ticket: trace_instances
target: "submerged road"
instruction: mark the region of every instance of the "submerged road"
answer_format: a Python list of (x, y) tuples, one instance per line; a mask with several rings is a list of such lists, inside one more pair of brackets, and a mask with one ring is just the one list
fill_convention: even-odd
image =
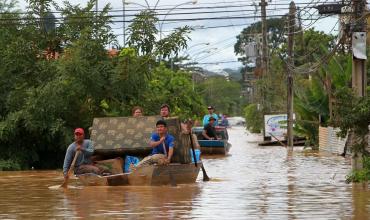
[(258, 146), (257, 141), (262, 140), (260, 136), (248, 133), (244, 127), (234, 127), (229, 129), (229, 137), (232, 147), (228, 156), (203, 156), (203, 162), (211, 181), (207, 182), (202, 182), (202, 173), (200, 172), (196, 183), (186, 185), (151, 187), (124, 186), (120, 187), (80, 187), (76, 181), (71, 181), (71, 188), (64, 190), (50, 190), (49, 186), (61, 184), (63, 181), (61, 171), (0, 172), (0, 219), (138, 219), (318, 219), (370, 219), (370, 192), (358, 186), (345, 183), (345, 176), (350, 170), (350, 161), (342, 157), (321, 153), (305, 151), (301, 148), (295, 148), (293, 155), (288, 155), (285, 147), (275, 146)]

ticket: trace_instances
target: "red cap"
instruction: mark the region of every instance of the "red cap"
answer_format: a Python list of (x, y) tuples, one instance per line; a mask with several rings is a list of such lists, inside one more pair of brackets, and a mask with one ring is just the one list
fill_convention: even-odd
[(81, 128), (76, 128), (74, 132), (74, 134), (84, 134), (84, 130)]

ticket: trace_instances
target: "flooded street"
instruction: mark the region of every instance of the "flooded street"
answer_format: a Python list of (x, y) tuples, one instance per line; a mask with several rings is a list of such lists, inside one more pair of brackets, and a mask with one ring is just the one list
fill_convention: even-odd
[(342, 157), (319, 153), (304, 152), (301, 148), (295, 148), (293, 155), (288, 155), (285, 147), (273, 146), (258, 146), (256, 141), (261, 140), (260, 136), (250, 134), (242, 127), (229, 128), (229, 141), (233, 144), (228, 156), (203, 156), (203, 164), (212, 181), (202, 182), (202, 173), (200, 172), (196, 183), (187, 185), (152, 187), (123, 186), (119, 187), (80, 187), (75, 180), (70, 183), (71, 188), (66, 190), (60, 189), (48, 189), (49, 186), (57, 185), (63, 182), (61, 171), (0, 172), (0, 219), (155, 219), (308, 219), (370, 219), (370, 192), (351, 184), (346, 184), (344, 180), (350, 169), (350, 160)]

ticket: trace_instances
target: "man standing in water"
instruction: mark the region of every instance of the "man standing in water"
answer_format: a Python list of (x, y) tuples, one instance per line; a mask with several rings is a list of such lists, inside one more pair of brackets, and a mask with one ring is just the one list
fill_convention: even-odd
[(94, 165), (91, 159), (91, 157), (94, 152), (93, 142), (91, 140), (85, 139), (84, 130), (81, 128), (76, 128), (74, 132), (74, 141), (67, 149), (65, 157), (63, 166), (63, 170), (64, 178), (67, 179), (69, 178), (68, 174), (67, 174), (75, 155), (77, 151), (81, 151), (76, 159), (75, 167), (73, 168), (75, 173), (78, 174), (88, 173), (103, 174), (104, 170)]

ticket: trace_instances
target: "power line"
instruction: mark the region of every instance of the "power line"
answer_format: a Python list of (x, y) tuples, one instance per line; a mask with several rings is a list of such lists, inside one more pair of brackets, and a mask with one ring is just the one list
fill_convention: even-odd
[[(259, 16), (223, 16), (219, 17), (208, 17), (188, 18), (181, 18), (173, 19), (157, 20), (158, 22), (169, 21), (188, 21), (209, 20), (216, 20), (235, 19), (239, 19), (252, 18), (261, 17)], [(0, 21), (37, 21), (50, 20), (50, 18), (0, 18)], [(68, 21), (70, 19), (89, 19), (96, 18), (93, 16), (69, 16), (67, 17), (56, 17), (55, 20), (65, 20), (72, 23), (74, 22), (79, 23), (82, 21)], [(119, 18), (123, 16), (121, 15), (116, 15), (112, 16), (111, 15), (107, 16), (98, 16), (101, 18)], [(115, 20), (110, 22), (123, 22), (130, 23), (133, 21), (131, 20), (127, 21), (127, 20), (123, 21), (117, 20), (119, 21)], [(267, 16), (270, 17), (280, 17), (284, 15), (273, 15), (271, 16)]]
[(231, 60), (229, 61), (221, 61), (207, 62), (203, 62), (187, 63), (182, 65), (189, 65), (187, 64), (196, 65), (200, 65), (213, 64), (228, 63), (237, 63), (241, 61), (237, 61)]
[[(228, 8), (233, 8), (248, 7), (255, 6), (254, 1), (252, 2), (254, 3), (243, 5), (242, 4), (236, 5), (218, 5), (223, 3), (220, 2), (216, 3), (217, 2), (211, 3), (203, 3), (206, 4), (215, 4), (218, 6), (212, 6), (204, 7), (206, 6), (194, 7), (179, 7), (175, 9), (178, 10), (189, 10), (210, 9), (215, 9), (219, 8), (223, 9)], [(176, 5), (171, 5), (171, 7), (160, 8), (150, 9), (152, 11), (168, 11), (172, 9)], [(136, 7), (133, 9), (126, 7), (125, 11), (128, 12), (132, 11), (135, 12), (139, 12), (146, 9), (148, 8), (140, 8)], [(289, 3), (269, 3), (269, 6), (289, 6)], [(30, 14), (30, 12), (1, 12), (0, 14)], [(122, 9), (116, 9), (112, 8), (106, 12), (121, 12), (124, 10)], [(325, 3), (330, 4), (340, 3), (343, 1), (324, 1)], [(296, 5), (303, 5), (312, 4), (313, 1), (309, 2), (308, 4), (308, 2), (296, 3)], [(56, 11), (49, 11), (47, 12), (59, 14), (57, 13), (62, 13), (65, 11), (59, 10)], [(83, 12), (96, 12), (100, 13), (105, 11), (100, 10), (96, 11), (92, 11), (80, 11)], [(308, 7), (311, 8), (315, 8), (316, 5), (317, 7), (317, 3), (323, 3), (319, 1), (317, 1), (315, 6)], [(255, 10), (249, 9), (245, 9), (245, 11), (253, 11)], [(234, 1), (237, 2), (241, 2), (245, 3), (245, 1)], [(269, 10), (277, 10), (275, 9), (266, 9)], [(202, 13), (209, 13), (207, 12), (199, 12)], [(281, 8), (284, 9), (286, 8)], [(172, 13), (175, 14), (177, 13)], [(163, 14), (158, 14), (161, 15)]]
[[(219, 4), (216, 6), (202, 6), (182, 7), (178, 7), (175, 9), (182, 10), (189, 10), (206, 9), (225, 8), (237, 8), (251, 6), (255, 6), (255, 4), (251, 3), (252, 4), (238, 5), (219, 5)], [(161, 8), (149, 9), (152, 11), (163, 11), (163, 10), (167, 11), (172, 9), (174, 7), (167, 7), (165, 8)], [(268, 5), (273, 6), (289, 6), (289, 3), (271, 3)], [(330, 2), (326, 1), (324, 2), (330, 4), (341, 3), (341, 1), (332, 1)], [(141, 11), (140, 8), (136, 7), (135, 6), (135, 10), (129, 9), (126, 11)], [(296, 5), (304, 5), (308, 3), (306, 3), (296, 3)]]

